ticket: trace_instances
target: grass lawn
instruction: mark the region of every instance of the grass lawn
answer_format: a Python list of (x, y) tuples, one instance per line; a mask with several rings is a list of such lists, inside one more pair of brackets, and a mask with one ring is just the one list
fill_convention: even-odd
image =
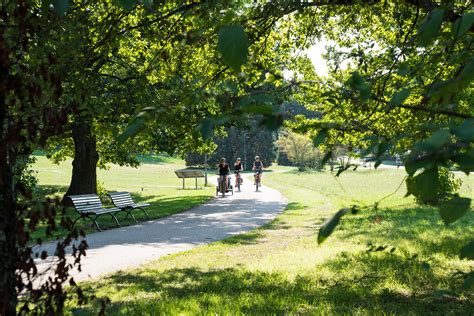
[[(189, 179), (189, 189), (182, 190), (182, 181), (176, 177), (173, 170), (185, 168), (184, 162), (178, 159), (164, 156), (148, 156), (139, 158), (143, 164), (138, 168), (122, 167), (112, 164), (108, 170), (98, 170), (98, 180), (103, 183), (107, 191), (130, 191), (135, 201), (146, 202), (152, 205), (146, 208), (150, 218), (157, 218), (170, 215), (190, 208), (206, 201), (212, 197), (214, 192), (212, 188), (194, 190), (194, 179)], [(39, 155), (33, 167), (37, 172), (41, 194), (45, 195), (62, 197), (69, 186), (72, 170), (71, 159), (58, 165), (51, 163), (46, 157)], [(102, 229), (114, 228), (109, 216), (101, 216), (98, 221)], [(92, 232), (96, 229), (91, 226), (91, 220), (85, 219), (79, 221), (76, 225), (88, 232)], [(125, 214), (119, 214), (118, 219), (122, 225), (129, 225), (134, 223), (131, 219), (125, 220)], [(33, 234), (33, 238), (44, 237), (45, 233), (44, 225)], [(138, 221), (146, 219), (142, 212), (138, 210), (134, 213)], [(72, 218), (76, 218), (77, 214), (73, 209), (69, 209), (67, 214)], [(59, 237), (64, 235), (64, 231), (58, 231), (53, 237)], [(203, 179), (197, 183), (203, 186)]]
[[(445, 227), (434, 209), (417, 207), (410, 198), (404, 198), (405, 187), (381, 202), (378, 208), (344, 217), (341, 224), (330, 238), (319, 247), (316, 242), (317, 227), (340, 207), (353, 204), (370, 205), (396, 190), (404, 176), (402, 170), (391, 169), (380, 171), (364, 171), (348, 172), (336, 179), (328, 172), (300, 174), (294, 171), (265, 173), (263, 181), (284, 193), (289, 203), (286, 211), (273, 222), (260, 229), (182, 253), (168, 256), (134, 270), (114, 274), (97, 282), (84, 284), (87, 291), (112, 300), (106, 314), (115, 315), (235, 314), (417, 314), (472, 314), (474, 307), (473, 293), (461, 290), (462, 279), (457, 271), (467, 272), (474, 269), (474, 262), (458, 259), (458, 250), (474, 235), (474, 216), (473, 211), (450, 227)], [(79, 315), (97, 314), (98, 304), (91, 303), (81, 308), (71, 307), (67, 312)], [(464, 177), (463, 194), (473, 196), (474, 180)], [(388, 246), (384, 251), (368, 251), (370, 247)]]

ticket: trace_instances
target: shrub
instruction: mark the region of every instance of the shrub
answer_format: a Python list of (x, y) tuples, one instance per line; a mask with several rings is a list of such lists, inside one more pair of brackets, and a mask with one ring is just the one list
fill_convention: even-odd
[(434, 206), (453, 197), (459, 189), (462, 183), (461, 179), (456, 179), (454, 175), (449, 169), (442, 167), (438, 167), (438, 179), (437, 192), (433, 195), (427, 195), (425, 190), (423, 190), (423, 183), (419, 182), (421, 180), (415, 176), (409, 176), (406, 181), (407, 185), (408, 192), (414, 195), (417, 203), (421, 205), (430, 205)]
[(111, 203), (111, 201), (107, 194), (108, 192), (105, 187), (104, 183), (98, 180), (97, 181), (97, 193), (102, 203), (106, 204)]
[(32, 169), (32, 165), (36, 162), (36, 158), (33, 156), (23, 156), (19, 158), (13, 168), (13, 172), (15, 175), (15, 180), (17, 184), (21, 191), (26, 192), (33, 192), (36, 190), (38, 183), (36, 176), (37, 172)]

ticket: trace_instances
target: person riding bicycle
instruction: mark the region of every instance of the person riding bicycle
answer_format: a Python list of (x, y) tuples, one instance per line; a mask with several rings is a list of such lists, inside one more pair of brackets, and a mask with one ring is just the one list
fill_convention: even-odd
[(234, 164), (235, 181), (235, 185), (237, 188), (239, 180), (242, 184), (242, 182), (240, 173), (243, 171), (243, 167), (241, 163), (241, 159), (239, 158), (237, 158), (235, 163)]
[(230, 170), (229, 166), (226, 162), (226, 160), (225, 158), (221, 158), (218, 167), (218, 173), (220, 177), (223, 177), (225, 185), (225, 191), (228, 192), (228, 177)]
[(259, 156), (256, 156), (254, 161), (252, 170), (255, 172), (254, 176), (255, 181), (256, 183), (258, 178), (260, 184), (261, 180), (261, 175), (263, 171), (264, 165), (263, 167), (263, 162), (261, 161)]

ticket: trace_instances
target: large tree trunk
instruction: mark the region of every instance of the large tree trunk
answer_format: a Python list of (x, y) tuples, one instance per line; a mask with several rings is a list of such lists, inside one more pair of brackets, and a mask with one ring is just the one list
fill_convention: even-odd
[(17, 217), (17, 208), (14, 190), (14, 185), (12, 167), (6, 153), (6, 148), (1, 148), (0, 161), (0, 315), (15, 315), (17, 302), (16, 291), (16, 280), (15, 276), (17, 253), (16, 249)]
[(0, 315), (15, 315), (17, 303), (16, 288), (16, 279), (15, 275), (17, 255), (17, 242), (16, 238), (17, 228), (17, 207), (15, 195), (13, 168), (14, 158), (9, 156), (11, 147), (7, 142), (8, 136), (8, 124), (6, 108), (6, 95), (8, 91), (9, 74), (10, 62), (8, 57), (9, 51), (5, 48), (3, 36), (3, 31), (0, 35)]
[[(73, 165), (72, 176), (70, 186), (65, 196), (83, 194), (97, 194), (97, 176), (96, 169), (99, 156), (98, 155), (96, 147), (96, 138), (92, 131), (92, 126), (91, 121), (84, 119), (80, 119), (73, 124), (72, 131), (75, 147), (75, 152), (72, 164)], [(63, 200), (68, 203), (67, 199)]]

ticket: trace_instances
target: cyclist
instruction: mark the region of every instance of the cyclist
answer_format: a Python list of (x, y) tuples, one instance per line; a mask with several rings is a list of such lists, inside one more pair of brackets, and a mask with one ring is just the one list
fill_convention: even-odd
[(228, 192), (228, 180), (229, 170), (230, 172), (229, 166), (226, 162), (226, 160), (225, 158), (221, 158), (218, 167), (218, 171), (220, 178), (222, 178), (224, 179), (225, 187), (225, 191)]
[(254, 185), (256, 182), (258, 178), (260, 184), (261, 181), (261, 175), (263, 171), (264, 165), (263, 167), (263, 162), (261, 161), (259, 156), (256, 156), (254, 161), (252, 170), (255, 172), (254, 177)]
[(244, 171), (243, 170), (243, 167), (241, 163), (241, 159), (239, 158), (237, 158), (235, 163), (234, 164), (235, 181), (235, 185), (237, 188), (239, 180), (242, 183), (240, 172)]

